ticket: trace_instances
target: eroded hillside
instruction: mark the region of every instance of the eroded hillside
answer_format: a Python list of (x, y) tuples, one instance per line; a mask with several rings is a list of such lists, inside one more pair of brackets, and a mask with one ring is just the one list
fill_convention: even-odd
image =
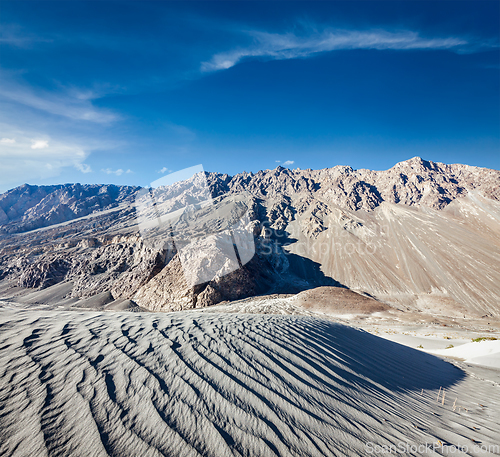
[[(291, 170), (284, 168), (230, 176), (210, 173), (146, 193), (156, 202), (145, 212), (139, 209), (145, 190), (131, 187), (66, 185), (45, 187), (23, 186), (0, 196), (1, 221), (0, 290), (3, 300), (32, 306), (51, 302), (66, 306), (116, 307), (125, 302), (153, 310), (174, 310), (199, 307), (264, 293), (292, 293), (323, 285), (342, 285), (399, 308), (434, 312), (450, 316), (499, 316), (500, 309), (500, 171), (461, 165), (446, 165), (415, 158), (383, 171), (357, 170), (343, 166), (320, 170)], [(236, 226), (247, 234), (247, 258), (235, 238)], [(208, 268), (210, 275), (199, 281), (190, 281), (190, 275), (198, 268)], [(144, 227), (144, 213), (151, 221), (168, 219), (168, 224)], [(232, 264), (224, 249), (238, 247)], [(203, 204), (207, 187), (211, 196), (210, 205)], [(222, 243), (224, 232), (229, 243)]]

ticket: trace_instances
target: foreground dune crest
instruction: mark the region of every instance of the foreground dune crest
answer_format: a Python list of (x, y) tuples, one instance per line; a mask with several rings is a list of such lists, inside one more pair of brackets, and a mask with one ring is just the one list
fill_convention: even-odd
[[(357, 329), (314, 318), (231, 314), (177, 313), (173, 314), (83, 313), (16, 312), (4, 310), (0, 331), (0, 394), (3, 406), (0, 418), (0, 454), (24, 456), (65, 455), (80, 456), (230, 456), (234, 455), (275, 456), (366, 455), (373, 445), (469, 445), (472, 438), (481, 443), (492, 444), (499, 431), (489, 415), (499, 408), (500, 398), (495, 386), (466, 376), (461, 370), (435, 357), (382, 339)], [(435, 396), (440, 388), (447, 389), (449, 399), (457, 395), (467, 412), (452, 411), (451, 403), (436, 403)], [(480, 407), (476, 396), (491, 405), (489, 410)]]

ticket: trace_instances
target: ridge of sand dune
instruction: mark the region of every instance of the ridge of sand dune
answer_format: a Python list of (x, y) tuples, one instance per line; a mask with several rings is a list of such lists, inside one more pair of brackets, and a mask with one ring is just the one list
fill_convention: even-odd
[(430, 351), (435, 354), (463, 359), (468, 363), (484, 365), (496, 368), (500, 368), (500, 340), (495, 340), (493, 341), (489, 341), (473, 342), (458, 346), (459, 347), (452, 347), (447, 349)]
[[(157, 314), (49, 312), (3, 310), (0, 319), (0, 454), (22, 456), (66, 455), (79, 456), (230, 456), (234, 455), (275, 456), (366, 455), (372, 445), (449, 446), (495, 445), (500, 432), (497, 414), (500, 402), (500, 392), (493, 385), (468, 377), (459, 369), (431, 355), (408, 348), (353, 328), (310, 317), (185, 313)], [(448, 392), (446, 404), (436, 403), (436, 393), (441, 386)], [(458, 396), (461, 410), (452, 411), (451, 400)]]

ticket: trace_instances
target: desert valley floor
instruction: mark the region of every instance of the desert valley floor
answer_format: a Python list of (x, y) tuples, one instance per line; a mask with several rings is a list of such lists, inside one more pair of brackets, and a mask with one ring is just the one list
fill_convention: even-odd
[[(487, 367), (457, 361), (456, 365), (415, 348), (418, 341), (435, 350), (452, 340), (458, 350), (474, 332), (450, 324), (446, 329), (440, 324), (419, 337), (418, 327), (381, 318), (362, 318), (366, 331), (349, 324), (349, 319), (323, 315), (253, 314), (208, 309), (204, 312), (152, 313), (26, 310), (7, 305), (0, 311), (0, 454), (16, 456), (227, 456), (240, 455), (265, 456), (429, 455), (499, 455), (500, 401), (499, 346), (488, 351)], [(277, 312), (286, 313), (283, 300), (274, 298), (265, 302)], [(386, 338), (404, 340), (405, 346)], [(253, 305), (262, 309), (262, 300)]]

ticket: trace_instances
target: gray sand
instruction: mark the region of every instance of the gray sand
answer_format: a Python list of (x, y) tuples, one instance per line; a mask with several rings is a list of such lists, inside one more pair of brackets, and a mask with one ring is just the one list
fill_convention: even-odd
[[(1, 310), (0, 315), (0, 455), (25, 456), (67, 455), (80, 456), (274, 456), (367, 455), (374, 445), (393, 446), (435, 446), (438, 453), (456, 446), (467, 446), (470, 455), (486, 455), (473, 447), (499, 444), (500, 386), (471, 376), (439, 358), (350, 327), (311, 317), (200, 313), (149, 314)], [(435, 399), (440, 388), (446, 389), (445, 405)]]

